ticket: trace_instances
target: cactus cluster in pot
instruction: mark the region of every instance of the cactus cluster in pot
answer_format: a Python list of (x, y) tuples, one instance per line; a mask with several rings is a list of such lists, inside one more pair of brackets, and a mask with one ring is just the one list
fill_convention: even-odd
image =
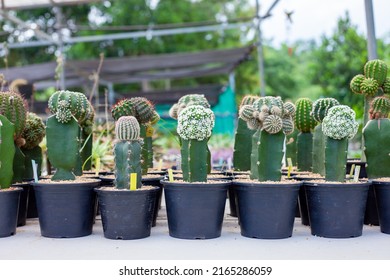
[[(27, 112), (27, 104), (20, 94), (10, 91), (0, 92), (0, 114), (2, 117), (3, 129), (2, 138), (6, 139), (2, 149), (2, 153), (1, 157), (4, 157), (8, 160), (1, 160), (2, 163), (0, 167), (2, 172), (6, 172), (0, 176), (7, 178), (5, 181), (4, 186), (8, 184), (10, 177), (12, 182), (20, 182), (24, 179), (23, 176), (25, 168), (24, 169), (25, 163), (24, 165), (25, 158), (20, 148), (25, 144), (25, 139), (21, 136), (26, 124)], [(12, 134), (8, 121), (14, 126)], [(9, 143), (9, 139), (12, 139), (12, 145), (15, 147), (10, 147)], [(9, 173), (12, 166), (12, 174)], [(12, 155), (12, 159), (10, 159), (11, 153)]]
[(54, 93), (50, 98), (48, 103), (50, 112), (53, 114), (48, 118), (46, 130), (47, 144), (47, 149), (48, 157), (52, 165), (56, 168), (56, 172), (52, 177), (52, 181), (65, 180), (75, 180), (77, 175), (82, 175), (81, 167), (82, 163), (80, 151), (82, 144), (82, 140), (83, 130), (87, 133), (91, 133), (94, 115), (94, 111), (92, 106), (86, 97), (83, 93), (62, 90)]
[(325, 136), (323, 133), (323, 128), (322, 124), (323, 120), (331, 107), (339, 105), (339, 103), (336, 99), (332, 98), (321, 98), (313, 102), (311, 114), (313, 118), (318, 124), (314, 129), (313, 136), (312, 159), (312, 172), (319, 174), (323, 176), (325, 175)]
[(208, 146), (207, 144), (212, 132), (215, 122), (215, 117), (212, 110), (201, 105), (190, 105), (179, 112), (177, 131), (181, 139), (181, 152), (182, 164), (183, 180), (189, 182), (206, 182), (209, 168), (209, 159)]
[(142, 174), (141, 169), (141, 160), (142, 140), (140, 137), (140, 126), (136, 118), (132, 116), (122, 116), (116, 121), (115, 126), (116, 142), (114, 146), (115, 175), (115, 185), (117, 189), (129, 189), (130, 181), (130, 177), (132, 173), (137, 174), (136, 189), (141, 188), (141, 179)]
[(295, 127), (299, 130), (299, 134), (297, 136), (297, 167), (299, 171), (312, 171), (312, 166), (313, 164), (312, 160), (313, 140), (313, 135), (312, 131), (316, 125), (316, 122), (311, 114), (313, 103), (309, 98), (299, 98), (295, 104), (296, 108), (296, 112), (294, 120), (295, 122)]
[[(236, 171), (250, 171), (250, 158), (252, 147), (252, 138), (255, 131), (248, 128), (246, 121), (245, 122), (240, 116), (238, 119), (237, 128), (235, 134), (234, 148), (233, 155), (233, 166)], [(258, 96), (246, 95), (242, 100), (239, 107), (239, 111), (244, 105), (251, 105), (259, 98)]]
[(367, 176), (371, 179), (382, 177), (390, 177), (390, 159), (389, 155), (390, 151), (388, 144), (390, 140), (390, 120), (388, 119), (390, 110), (390, 101), (388, 95), (390, 92), (390, 78), (387, 77), (388, 69), (387, 65), (383, 60), (375, 59), (366, 62), (364, 66), (364, 74), (357, 75), (350, 81), (350, 87), (353, 93), (358, 94), (363, 94), (366, 96), (365, 105), (366, 109), (365, 116), (365, 125), (363, 129), (363, 151), (366, 158), (366, 168)]
[(113, 118), (117, 121), (120, 117), (125, 116), (132, 116), (136, 118), (139, 124), (140, 128), (140, 136), (143, 140), (142, 153), (141, 160), (142, 158), (142, 174), (146, 175), (149, 168), (153, 167), (153, 155), (152, 138), (154, 130), (153, 125), (157, 123), (160, 119), (160, 117), (156, 111), (153, 104), (147, 99), (143, 97), (135, 97), (127, 99), (123, 99), (113, 106), (111, 113)]
[(246, 121), (249, 128), (257, 130), (252, 139), (251, 172), (251, 178), (260, 181), (281, 181), (281, 169), (284, 152), (284, 147), (285, 135), (291, 134), (294, 129), (294, 123), (293, 119), (295, 114), (295, 105), (290, 102), (283, 102), (280, 97), (266, 96), (268, 97), (262, 97), (257, 100), (251, 105), (246, 105), (242, 107), (239, 113), (241, 118)]

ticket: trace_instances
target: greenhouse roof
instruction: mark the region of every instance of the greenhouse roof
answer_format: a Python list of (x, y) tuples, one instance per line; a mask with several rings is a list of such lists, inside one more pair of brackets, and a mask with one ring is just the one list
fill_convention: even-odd
[(97, 2), (100, 0), (0, 0), (0, 8), (4, 10), (17, 10), (26, 9), (37, 8), (53, 6), (74, 5), (78, 5), (91, 2)]

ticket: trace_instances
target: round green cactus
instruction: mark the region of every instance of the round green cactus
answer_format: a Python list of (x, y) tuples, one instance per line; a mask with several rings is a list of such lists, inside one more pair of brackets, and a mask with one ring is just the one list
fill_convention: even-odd
[(379, 88), (379, 84), (378, 84), (377, 80), (376, 80), (372, 78), (365, 78), (361, 83), (360, 89), (363, 94), (370, 95), (372, 96), (376, 94)]
[(42, 120), (39, 116), (34, 113), (29, 112), (27, 116), (27, 119), (25, 128), (22, 133), (22, 137), (26, 140), (25, 145), (22, 147), (29, 150), (34, 148), (40, 144), (40, 143), (43, 139), (45, 135), (45, 126)]
[(141, 97), (134, 97), (129, 99), (124, 99), (120, 101), (115, 105), (113, 107), (111, 111), (112, 117), (116, 120), (123, 116), (134, 116), (140, 124), (145, 124), (150, 122), (155, 124), (160, 118), (156, 111), (155, 112), (154, 106), (148, 99)]
[(210, 108), (210, 105), (208, 101), (204, 95), (200, 94), (189, 94), (181, 97), (176, 104), (173, 105), (169, 111), (169, 114), (172, 118), (177, 119), (181, 111), (187, 107), (197, 105), (201, 106), (205, 108)]
[(386, 78), (384, 84), (383, 82), (382, 89), (384, 94), (390, 94), (390, 78)]
[(316, 126), (316, 122), (311, 114), (313, 103), (309, 98), (301, 98), (296, 101), (296, 104), (295, 125), (298, 130), (305, 133), (305, 132), (309, 132)]
[(241, 101), (239, 108), (240, 108), (245, 105), (252, 105), (256, 100), (260, 98), (259, 96), (246, 95), (246, 97), (245, 95)]
[(263, 129), (267, 132), (271, 134), (275, 134), (281, 131), (283, 126), (283, 122), (281, 118), (277, 115), (269, 115), (264, 121), (263, 125)]
[(113, 107), (111, 111), (112, 117), (116, 120), (123, 116), (135, 116), (136, 114), (135, 108), (134, 104), (129, 100), (131, 99), (122, 99), (124, 100), (120, 100), (117, 104), (116, 103)]
[(322, 126), (324, 135), (337, 140), (348, 138), (349, 139), (353, 138), (357, 132), (359, 124), (355, 120), (355, 112), (349, 107), (345, 105), (338, 105), (329, 109), (329, 110), (326, 116), (323, 120)]
[(379, 97), (374, 98), (370, 104), (369, 115), (370, 113), (370, 119), (377, 119), (388, 118), (388, 116), (390, 112), (390, 99), (387, 97), (383, 96), (379, 96)]
[(340, 105), (339, 104), (339, 103), (336, 99), (332, 98), (321, 98), (313, 102), (312, 113), (311, 111), (312, 116), (316, 122), (322, 122), (325, 117), (327, 114), (328, 110), (334, 106)]
[(361, 74), (360, 74), (353, 77), (350, 83), (350, 89), (351, 89), (353, 93), (358, 94), (363, 94), (361, 90), (361, 85), (363, 81), (365, 78), (365, 76)]
[(122, 116), (116, 121), (115, 126), (115, 131), (117, 139), (127, 141), (139, 140), (140, 134), (140, 127), (138, 122), (136, 118), (132, 116)]
[(380, 86), (384, 83), (387, 76), (387, 66), (385, 62), (381, 60), (377, 59), (373, 60), (371, 60), (366, 63), (364, 67), (364, 74), (366, 78), (371, 78), (377, 81), (378, 85)]
[(190, 106), (182, 110), (179, 115), (178, 122), (177, 131), (180, 137), (185, 140), (193, 139), (201, 141), (210, 137), (212, 130), (214, 126), (214, 114), (211, 110), (200, 105), (193, 105), (195, 106)]
[(94, 116), (94, 111), (92, 106), (84, 94), (79, 92), (74, 92), (65, 90), (61, 90), (54, 93), (50, 98), (48, 102), (48, 106), (51, 113), (55, 115), (58, 122), (63, 123), (68, 123), (72, 118), (76, 119), (80, 126), (90, 126)]
[(283, 118), (282, 123), (282, 129), (285, 135), (288, 135), (293, 133), (294, 131), (294, 123), (292, 119), (293, 118)]
[(21, 95), (18, 93), (8, 91), (6, 92), (0, 92), (0, 114), (6, 117), (10, 122), (14, 124), (15, 128), (14, 139), (19, 139), (25, 127), (27, 115), (27, 104)]
[(254, 114), (255, 110), (253, 106), (249, 105), (245, 105), (241, 107), (239, 111), (239, 117), (245, 121), (249, 121), (249, 120), (254, 118)]
[(283, 117), (294, 117), (296, 113), (297, 108), (296, 107), (292, 102), (285, 102), (283, 105)]

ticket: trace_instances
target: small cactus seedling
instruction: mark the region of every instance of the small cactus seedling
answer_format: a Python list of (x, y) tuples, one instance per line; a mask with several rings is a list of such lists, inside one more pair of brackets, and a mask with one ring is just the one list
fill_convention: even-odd
[(347, 106), (343, 105), (338, 105), (331, 108), (323, 120), (323, 132), (326, 137), (325, 144), (325, 180), (328, 181), (344, 182), (345, 178), (348, 146), (348, 140), (354, 137), (358, 129), (358, 124), (355, 120), (355, 112)]
[(89, 126), (93, 115), (93, 108), (84, 94), (78, 92), (64, 91), (56, 91), (50, 98), (48, 103), (50, 111), (53, 115), (48, 118), (46, 130), (47, 140), (47, 150), (49, 159), (52, 164), (57, 170), (51, 180), (75, 180), (75, 176), (74, 172), (81, 161), (80, 154), (81, 142), (80, 137), (81, 127), (85, 125)]
[(22, 133), (22, 136), (25, 140), (25, 145), (21, 147), (22, 151), (25, 156), (25, 178), (33, 178), (33, 174), (32, 161), (33, 159), (38, 165), (38, 176), (40, 176), (40, 172), (42, 163), (42, 150), (39, 145), (43, 139), (45, 135), (45, 126), (42, 120), (39, 116), (35, 114), (30, 112), (27, 116), (26, 126)]
[(390, 110), (390, 99), (384, 96), (380, 96), (373, 99), (371, 103), (369, 112), (370, 114), (370, 119), (363, 129), (364, 145), (364, 151), (367, 163), (366, 168), (368, 178), (373, 179), (383, 177), (390, 177), (390, 145), (389, 147), (390, 139), (390, 121), (388, 117)]
[[(251, 140), (255, 131), (248, 128), (246, 121), (240, 117), (238, 119), (237, 129), (235, 133), (235, 137), (233, 157), (233, 165), (235, 170), (240, 171), (246, 171), (250, 170), (250, 158), (252, 147)], [(243, 98), (240, 105), (239, 110), (240, 110), (242, 106), (247, 105), (251, 105), (260, 97), (248, 95)], [(251, 112), (250, 118), (252, 114)]]
[(208, 164), (208, 150), (207, 143), (214, 126), (214, 114), (211, 110), (200, 105), (191, 105), (180, 111), (178, 118), (178, 122), (177, 131), (181, 139), (181, 154), (182, 160), (183, 180), (190, 182), (207, 182)]
[(137, 175), (136, 189), (141, 188), (142, 184), (141, 177), (141, 150), (140, 127), (136, 118), (132, 116), (122, 116), (116, 121), (115, 128), (115, 132), (117, 139), (114, 147), (115, 169), (115, 186), (119, 189), (129, 189), (131, 173), (136, 173)]
[(261, 181), (279, 181), (281, 178), (281, 169), (282, 159), (284, 154), (283, 150), (285, 135), (293, 132), (294, 128), (293, 118), (295, 113), (295, 106), (290, 102), (283, 103), (280, 97), (262, 97), (257, 100), (251, 105), (244, 105), (240, 110), (240, 117), (247, 121), (248, 127), (258, 129), (252, 138), (251, 169), (251, 178)]
[(299, 98), (295, 104), (296, 108), (295, 121), (295, 126), (300, 132), (297, 137), (297, 164), (298, 170), (303, 171), (312, 171), (312, 158), (313, 140), (313, 136), (312, 131), (316, 125), (316, 122), (311, 114), (313, 102), (307, 98)]
[(312, 169), (313, 173), (317, 173), (323, 176), (325, 175), (325, 138), (322, 127), (322, 122), (328, 112), (330, 108), (331, 108), (340, 104), (336, 99), (332, 98), (321, 98), (313, 102), (312, 110), (311, 114), (314, 119), (318, 124), (314, 129), (313, 137), (312, 160)]

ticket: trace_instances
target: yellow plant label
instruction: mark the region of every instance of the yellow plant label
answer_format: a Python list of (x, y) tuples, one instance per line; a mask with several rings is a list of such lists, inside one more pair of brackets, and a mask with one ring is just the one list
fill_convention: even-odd
[(164, 160), (160, 159), (158, 165), (158, 171), (161, 171), (162, 169), (163, 161)]
[(130, 176), (130, 190), (136, 190), (137, 184), (137, 173), (131, 173)]
[(154, 132), (154, 128), (150, 125), (148, 127), (147, 125), (146, 132), (146, 137), (152, 137)]
[(173, 173), (172, 169), (168, 169), (168, 176), (169, 182), (173, 182), (174, 181), (173, 177)]
[(288, 172), (287, 177), (290, 178), (291, 173), (293, 166), (292, 167), (292, 162), (291, 158), (287, 158), (288, 168)]
[(100, 163), (100, 159), (99, 156), (96, 160), (96, 163), (95, 170), (96, 168), (95, 175), (98, 176), (100, 171), (100, 167), (101, 161)]

